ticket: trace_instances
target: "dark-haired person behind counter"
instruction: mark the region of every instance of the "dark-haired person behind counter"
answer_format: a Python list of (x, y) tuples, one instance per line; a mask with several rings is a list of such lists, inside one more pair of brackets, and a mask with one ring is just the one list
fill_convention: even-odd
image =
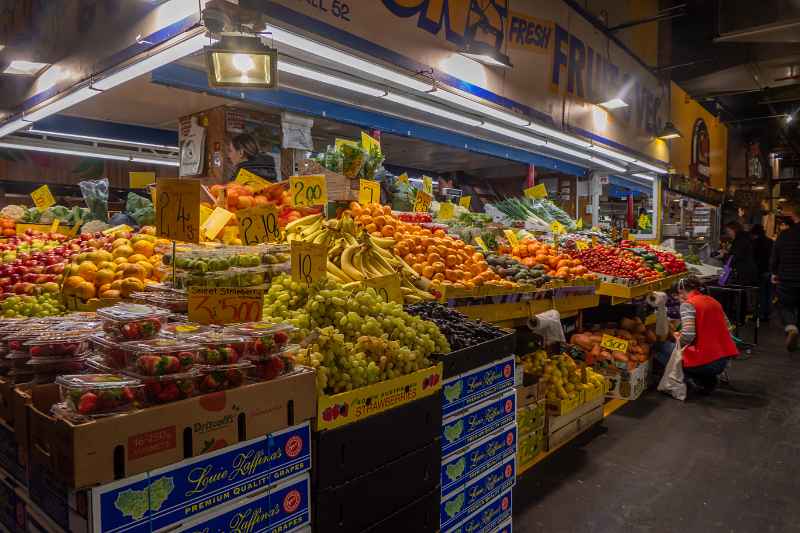
[(253, 136), (247, 133), (241, 133), (232, 138), (227, 147), (227, 157), (235, 167), (230, 177), (231, 181), (235, 180), (240, 170), (244, 169), (270, 182), (278, 182), (275, 160), (272, 155), (268, 153), (262, 153), (260, 146)]

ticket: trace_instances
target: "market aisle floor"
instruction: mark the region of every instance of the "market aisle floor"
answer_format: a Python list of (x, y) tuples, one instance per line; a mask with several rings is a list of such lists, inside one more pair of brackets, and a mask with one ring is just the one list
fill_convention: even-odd
[(684, 404), (652, 390), (610, 416), (596, 436), (569, 445), (520, 477), (514, 492), (514, 530), (520, 532), (760, 532), (800, 531), (800, 355), (790, 356), (784, 349), (781, 329), (775, 324), (761, 330), (762, 339), (751, 360), (736, 362), (729, 371), (732, 385), (739, 393), (725, 387), (710, 397), (691, 398)]

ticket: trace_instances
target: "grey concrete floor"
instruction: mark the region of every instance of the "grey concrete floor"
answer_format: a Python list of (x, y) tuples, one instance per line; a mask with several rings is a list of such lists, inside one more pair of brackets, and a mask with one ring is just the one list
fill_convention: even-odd
[(749, 360), (735, 362), (729, 370), (731, 387), (723, 387), (709, 397), (690, 397), (684, 404), (652, 390), (607, 418), (601, 427), (559, 451), (518, 478), (514, 494), (514, 530), (518, 532), (685, 532), (800, 532), (800, 353), (789, 355), (783, 347), (783, 332), (775, 323), (761, 330), (760, 343)]

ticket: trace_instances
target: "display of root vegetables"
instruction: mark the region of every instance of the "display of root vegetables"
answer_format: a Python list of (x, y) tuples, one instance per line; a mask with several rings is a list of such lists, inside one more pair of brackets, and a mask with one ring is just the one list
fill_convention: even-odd
[[(587, 365), (614, 366), (628, 370), (632, 370), (649, 360), (652, 346), (656, 341), (654, 326), (646, 326), (638, 317), (633, 319), (623, 318), (619, 324), (595, 325), (589, 330), (573, 334), (569, 342), (584, 350)], [(613, 351), (601, 346), (604, 334), (629, 342), (627, 352)]]

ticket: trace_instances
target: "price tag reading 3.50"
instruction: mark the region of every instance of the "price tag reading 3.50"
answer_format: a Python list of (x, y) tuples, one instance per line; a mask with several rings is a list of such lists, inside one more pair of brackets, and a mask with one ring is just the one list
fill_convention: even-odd
[(217, 287), (190, 287), (188, 294), (188, 314), (190, 321), (202, 324), (215, 324), (219, 325), (260, 321), (262, 316), (263, 304), (263, 289), (250, 288)]
[(201, 194), (201, 185), (199, 181), (188, 179), (165, 178), (156, 180), (156, 224), (158, 237), (179, 241), (199, 243), (199, 209)]
[(244, 245), (255, 245), (270, 242), (275, 242), (280, 240), (281, 232), (278, 222), (278, 209), (273, 205), (266, 205), (238, 211), (237, 214), (239, 225), (239, 235)]
[(628, 341), (610, 335), (604, 334), (601, 340), (601, 347), (613, 351), (617, 351), (625, 353), (628, 349)]
[(294, 241), (291, 244), (291, 265), (292, 279), (301, 283), (310, 284), (323, 279), (327, 278), (327, 271), (328, 249), (326, 245)]
[(326, 179), (324, 175), (309, 175), (305, 176), (290, 176), (290, 192), (293, 206), (314, 206), (327, 204), (327, 190)]

